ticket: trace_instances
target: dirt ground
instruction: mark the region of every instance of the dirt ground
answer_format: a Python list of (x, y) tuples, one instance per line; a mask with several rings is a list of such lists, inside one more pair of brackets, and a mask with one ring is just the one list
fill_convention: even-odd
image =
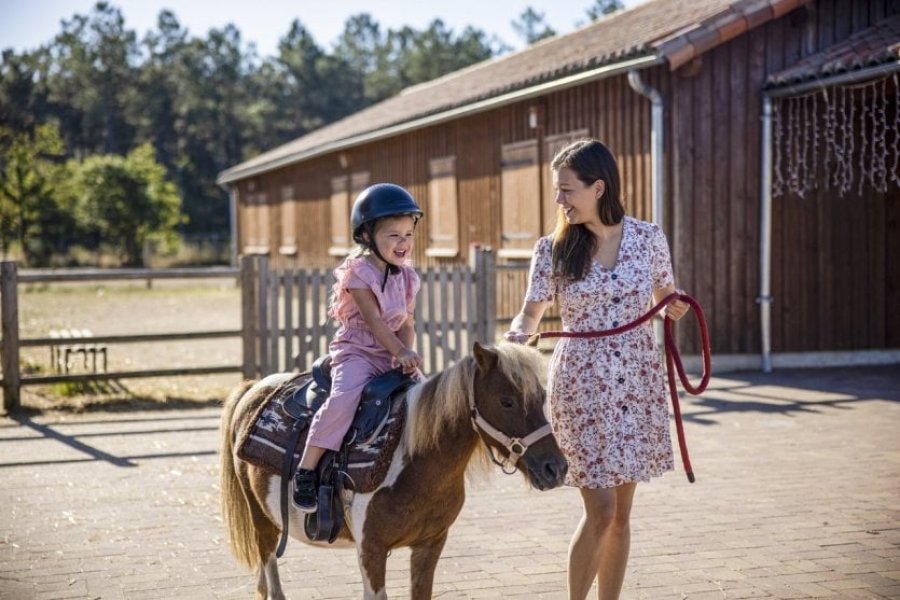
[[(19, 286), (20, 339), (46, 337), (55, 329), (88, 329), (95, 335), (114, 335), (229, 330), (240, 329), (240, 291), (233, 279), (157, 280), (148, 288), (147, 281), (88, 283), (66, 283)], [(219, 403), (242, 377), (239, 372), (216, 375), (129, 379), (97, 384), (60, 384), (22, 387), (22, 404), (24, 409), (43, 412), (127, 408), (131, 409), (161, 404), (186, 404), (199, 406)], [(169, 342), (107, 344), (108, 371), (117, 371), (194, 366), (239, 365), (241, 361), (240, 337)], [(34, 374), (54, 373), (49, 347), (25, 347), (20, 354), (22, 368)], [(72, 358), (72, 373), (89, 371), (80, 355)]]

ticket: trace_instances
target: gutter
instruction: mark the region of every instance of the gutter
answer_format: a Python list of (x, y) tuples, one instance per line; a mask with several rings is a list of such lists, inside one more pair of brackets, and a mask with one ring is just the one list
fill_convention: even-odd
[(756, 300), (760, 305), (761, 349), (761, 367), (763, 372), (768, 373), (772, 372), (771, 331), (771, 269), (772, 177), (772, 109), (773, 99), (806, 93), (811, 91), (840, 85), (851, 84), (900, 71), (900, 59), (892, 62), (855, 71), (764, 91), (762, 93), (761, 138), (760, 223), (760, 266), (759, 295)]
[(628, 60), (594, 69), (466, 105), (377, 130), (326, 143), (317, 147), (301, 151), (244, 169), (225, 170), (215, 181), (220, 185), (228, 184), (299, 162), (327, 154), (399, 135), (407, 132), (477, 114), (522, 101), (638, 69), (645, 68), (665, 63), (665, 59), (657, 55), (653, 55)]

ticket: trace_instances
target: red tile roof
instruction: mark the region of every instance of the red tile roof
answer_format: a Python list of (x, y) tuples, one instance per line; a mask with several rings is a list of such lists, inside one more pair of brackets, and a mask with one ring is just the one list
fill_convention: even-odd
[(627, 65), (634, 59), (647, 59), (633, 64), (637, 68), (664, 61), (673, 69), (744, 32), (800, 6), (806, 0), (653, 0), (627, 10), (620, 11), (568, 34), (547, 39), (516, 53), (485, 61), (429, 82), (407, 88), (397, 95), (224, 171), (219, 177), (219, 183), (227, 183), (362, 142), (369, 136), (404, 123), (414, 127), (419, 119), (456, 110), (475, 112), (478, 103), (543, 84), (608, 66)]
[(809, 56), (789, 67), (768, 77), (767, 84), (771, 87), (787, 85), (814, 79), (819, 79), (900, 60), (900, 15), (895, 15), (853, 35), (844, 41), (834, 45), (816, 54)]

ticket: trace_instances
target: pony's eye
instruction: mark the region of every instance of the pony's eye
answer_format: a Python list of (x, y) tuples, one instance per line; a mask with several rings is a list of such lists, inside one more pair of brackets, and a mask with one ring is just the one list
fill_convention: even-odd
[(515, 406), (515, 402), (514, 398), (508, 396), (500, 397), (500, 403), (503, 408), (510, 409)]

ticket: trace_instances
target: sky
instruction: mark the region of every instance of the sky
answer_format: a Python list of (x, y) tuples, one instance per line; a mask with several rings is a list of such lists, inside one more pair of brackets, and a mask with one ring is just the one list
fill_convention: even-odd
[[(434, 18), (440, 18), (458, 34), (469, 24), (495, 36), (516, 50), (524, 46), (510, 25), (529, 6), (545, 16), (545, 22), (559, 33), (567, 33), (576, 29), (576, 23), (587, 24), (586, 9), (594, 4), (592, 0), (445, 0), (439, 3), (422, 0), (329, 0), (311, 2), (307, 0), (217, 0), (213, 2), (202, 0), (111, 0), (111, 4), (122, 10), (127, 28), (136, 30), (140, 39), (147, 30), (155, 28), (158, 13), (164, 9), (172, 10), (183, 27), (195, 36), (203, 37), (209, 29), (232, 23), (239, 29), (245, 43), (255, 42), (259, 56), (273, 56), (279, 39), (287, 33), (292, 21), (298, 17), (323, 49), (330, 50), (341, 32), (347, 17), (367, 11), (384, 31), (408, 25), (418, 30), (424, 29)], [(0, 0), (0, 49), (12, 48), (18, 53), (34, 49), (53, 38), (61, 29), (61, 21), (70, 19), (73, 15), (90, 13), (96, 0)], [(625, 0), (626, 7), (632, 7), (646, 0)]]

